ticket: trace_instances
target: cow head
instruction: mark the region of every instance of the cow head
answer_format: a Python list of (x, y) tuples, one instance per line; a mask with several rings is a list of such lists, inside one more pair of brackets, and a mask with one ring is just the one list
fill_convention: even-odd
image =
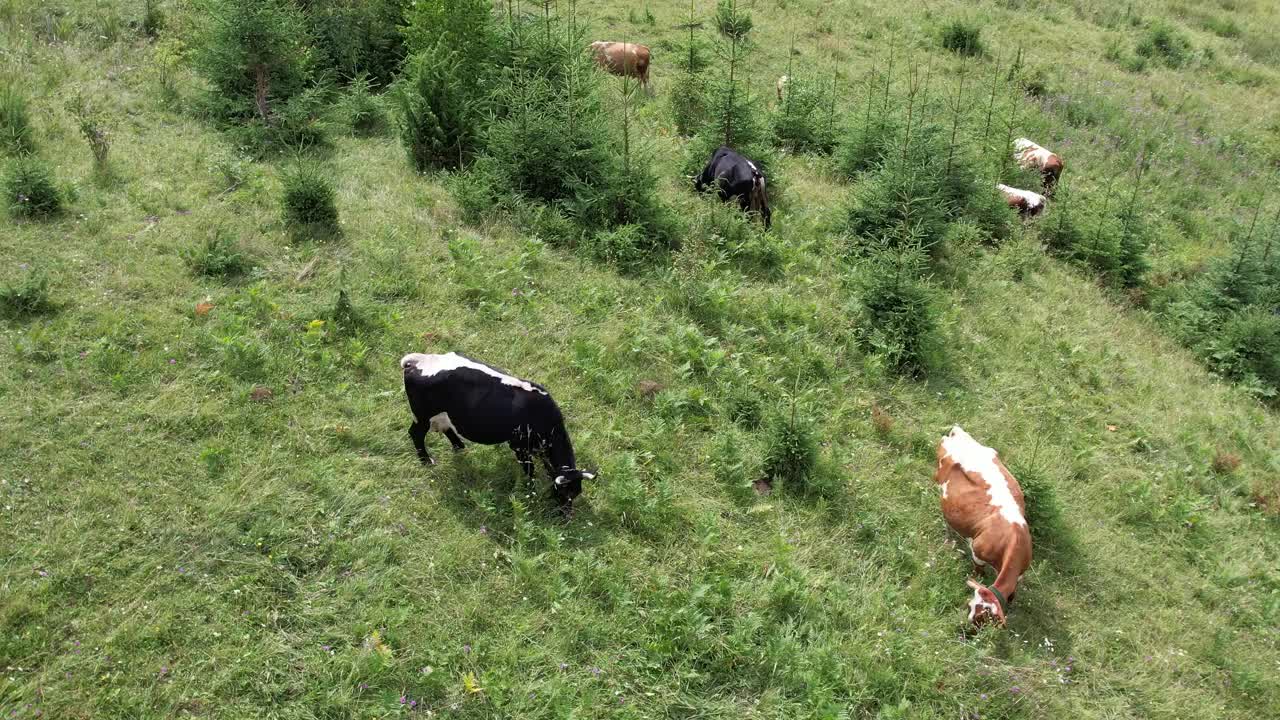
[(596, 477), (596, 473), (569, 467), (562, 467), (554, 479), (552, 488), (554, 496), (561, 508), (566, 510), (570, 508), (574, 499), (582, 492), (582, 480), (591, 480)]
[(766, 190), (766, 179), (762, 173), (752, 165), (752, 188), (750, 192), (750, 210), (761, 215), (766, 231), (771, 227), (771, 211), (768, 205)]
[(1006, 620), (1004, 603), (995, 589), (980, 584), (971, 579), (967, 581), (967, 585), (975, 591), (969, 603), (969, 621), (978, 628), (993, 621), (1004, 627)]

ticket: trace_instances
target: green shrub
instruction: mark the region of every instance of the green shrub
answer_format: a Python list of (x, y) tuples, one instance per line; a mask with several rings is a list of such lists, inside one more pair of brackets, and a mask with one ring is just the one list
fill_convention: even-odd
[(1171, 68), (1180, 68), (1186, 66), (1193, 58), (1193, 46), (1187, 35), (1171, 24), (1164, 22), (1156, 22), (1147, 28), (1134, 50), (1139, 57), (1160, 62)]
[(1052, 214), (1038, 227), (1048, 249), (1056, 255), (1089, 268), (1098, 273), (1106, 283), (1114, 287), (1131, 288), (1139, 285), (1149, 266), (1147, 255), (1149, 232), (1145, 222), (1133, 208), (1126, 207), (1120, 215), (1114, 215), (1110, 208), (1096, 207), (1072, 197), (1060, 187), (1056, 191)]
[(414, 168), (421, 172), (434, 167), (458, 167), (475, 152), (478, 143), (476, 110), (480, 99), (467, 94), (468, 85), (461, 80), (465, 67), (458, 52), (437, 46), (415, 53), (409, 60), (402, 78), (395, 91), (395, 99), (400, 112), (400, 137)]
[(13, 160), (4, 179), (4, 194), (10, 213), (20, 217), (45, 217), (54, 215), (62, 211), (63, 195), (55, 184), (52, 172), (44, 162), (34, 157)]
[(105, 114), (94, 101), (77, 92), (67, 103), (67, 109), (75, 118), (81, 133), (89, 144), (94, 160), (95, 171), (99, 173), (107, 173), (109, 154), (111, 143), (110, 133), (106, 126)]
[(342, 124), (354, 134), (364, 136), (374, 136), (382, 133), (388, 126), (387, 113), (382, 98), (373, 92), (371, 81), (368, 76), (361, 75), (352, 80), (341, 93), (335, 107), (336, 114)]
[(953, 19), (944, 26), (941, 35), (941, 43), (943, 47), (959, 54), (973, 57), (984, 54), (985, 50), (981, 40), (981, 28), (976, 25), (960, 19)]
[(750, 13), (738, 9), (736, 0), (719, 0), (714, 20), (715, 26), (720, 34), (726, 37), (740, 42), (745, 40), (753, 27), (753, 20)]
[(787, 418), (778, 417), (770, 423), (763, 465), (764, 475), (776, 484), (781, 482), (786, 490), (806, 493), (809, 481), (817, 465), (818, 455), (818, 445), (813, 424), (808, 419), (793, 417)]
[(338, 228), (338, 212), (335, 202), (335, 193), (331, 180), (317, 165), (301, 164), (286, 172), (283, 178), (283, 209), (285, 221), (291, 224), (332, 231)]
[(24, 267), (24, 273), (16, 282), (0, 285), (0, 313), (9, 316), (19, 316), (39, 314), (50, 310), (54, 307), (51, 298), (49, 277), (42, 269)]
[(191, 272), (196, 276), (225, 279), (243, 274), (250, 266), (250, 260), (240, 249), (230, 234), (220, 229), (215, 229), (207, 235), (204, 241), (183, 250), (180, 254)]
[(492, 158), (482, 157), (463, 171), (451, 175), (447, 184), (459, 207), (466, 222), (476, 225), (480, 225), (495, 219), (493, 214), (507, 206), (506, 199), (507, 188), (504, 187), (503, 179)]
[(413, 4), (408, 0), (309, 0), (304, 4), (306, 23), (315, 42), (317, 65), (333, 71), (339, 79), (347, 81), (362, 77), (369, 78), (379, 86), (385, 86), (393, 80), (405, 56), (404, 37), (401, 31), (406, 8)]
[(677, 131), (680, 135), (689, 136), (696, 132), (705, 120), (707, 109), (707, 90), (705, 81), (701, 76), (691, 73), (680, 73), (672, 83), (668, 96)]
[(717, 252), (723, 261), (744, 272), (771, 279), (780, 276), (785, 260), (785, 248), (776, 233), (766, 233), (756, 219), (743, 214), (736, 202), (721, 203), (718, 198), (709, 198), (698, 218), (696, 229), (697, 236), (705, 239), (706, 246)]
[(149, 38), (156, 38), (165, 25), (166, 17), (162, 9), (160, 0), (143, 0), (143, 15), (140, 24), (140, 28), (145, 36)]
[(326, 85), (313, 85), (298, 93), (279, 106), (273, 121), (266, 124), (260, 144), (297, 152), (305, 149), (323, 146), (328, 143), (328, 122), (326, 118), (330, 110), (331, 88)]
[(935, 365), (938, 342), (937, 312), (933, 291), (922, 277), (928, 259), (920, 248), (879, 249), (860, 269), (858, 281), (863, 326), (862, 342), (882, 357), (891, 369), (909, 376), (922, 376)]
[(774, 143), (795, 152), (830, 153), (835, 145), (835, 118), (831, 84), (802, 77), (790, 77), (783, 100), (772, 119), (772, 132)]
[(860, 113), (842, 139), (836, 152), (837, 169), (847, 178), (854, 178), (879, 166), (895, 144), (902, 129), (901, 121), (893, 114), (887, 111), (869, 111)]
[(636, 225), (623, 225), (608, 229), (599, 230), (585, 240), (587, 252), (595, 259), (615, 266), (623, 270), (636, 270), (651, 259), (652, 246), (643, 227)]
[(242, 122), (255, 117), (262, 123), (273, 123), (278, 108), (305, 89), (312, 76), (313, 61), (310, 40), (304, 17), (298, 5), (290, 0), (201, 0), (206, 19), (193, 54), (194, 67), (211, 85), (206, 101), (212, 114), (222, 120)]
[(19, 155), (33, 154), (35, 150), (35, 139), (26, 98), (14, 83), (0, 83), (0, 145), (8, 154)]

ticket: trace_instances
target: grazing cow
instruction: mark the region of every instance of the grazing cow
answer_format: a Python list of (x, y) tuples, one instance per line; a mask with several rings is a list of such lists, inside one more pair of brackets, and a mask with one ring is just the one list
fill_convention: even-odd
[(1051, 195), (1058, 181), (1063, 169), (1062, 159), (1056, 154), (1025, 138), (1020, 138), (1014, 141), (1014, 158), (1023, 169), (1035, 169), (1041, 171), (1043, 187), (1046, 195)]
[(789, 76), (784, 74), (776, 81), (776, 89), (777, 99), (780, 104), (783, 101), (786, 87), (790, 80)]
[(714, 154), (694, 183), (700, 193), (714, 183), (718, 189), (720, 199), (724, 202), (736, 197), (743, 211), (759, 213), (767, 230), (771, 225), (771, 212), (768, 206), (765, 177), (753, 162), (725, 146), (721, 146)]
[(444, 355), (411, 353), (401, 359), (407, 397), (415, 420), (408, 432), (423, 464), (435, 464), (425, 446), (425, 436), (430, 429), (444, 434), (457, 452), (464, 449), (463, 439), (486, 445), (509, 443), (529, 480), (534, 476), (534, 456), (541, 460), (553, 478), (553, 492), (562, 509), (569, 510), (575, 497), (581, 493), (583, 479), (592, 480), (595, 474), (577, 469), (574, 451), (560, 410), (546, 388), (452, 352)]
[(591, 43), (592, 54), (597, 64), (614, 75), (637, 77), (647, 95), (653, 96), (653, 90), (649, 80), (650, 50), (647, 46), (629, 43), (598, 41)]
[(1032, 560), (1032, 542), (1025, 516), (1024, 498), (1019, 484), (999, 459), (995, 450), (982, 445), (956, 425), (941, 441), (937, 451), (938, 461), (935, 481), (940, 486), (942, 511), (947, 524), (961, 535), (969, 539), (975, 574), (981, 577), (981, 565), (991, 566), (997, 573), (996, 581), (987, 587), (971, 579), (966, 582), (975, 592), (969, 603), (969, 620), (977, 626), (993, 619), (1003, 626), (1018, 583)]
[(1039, 214), (1046, 208), (1047, 200), (1044, 196), (1034, 192), (1014, 188), (1001, 184), (997, 184), (997, 188), (1002, 192), (1010, 208), (1017, 209), (1022, 216), (1031, 217)]

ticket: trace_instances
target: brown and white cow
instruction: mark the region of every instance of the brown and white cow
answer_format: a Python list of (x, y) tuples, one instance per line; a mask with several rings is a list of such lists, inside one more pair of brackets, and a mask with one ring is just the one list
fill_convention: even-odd
[(790, 81), (789, 76), (784, 74), (777, 81), (775, 86), (776, 90), (777, 99), (779, 103), (783, 102), (787, 87)]
[(1014, 158), (1022, 169), (1031, 169), (1040, 170), (1042, 177), (1043, 189), (1047, 195), (1051, 195), (1058, 181), (1063, 170), (1063, 164), (1061, 158), (1056, 154), (1026, 138), (1020, 138), (1014, 141)]
[(1030, 217), (1040, 214), (1045, 208), (1047, 204), (1047, 197), (1034, 192), (1015, 188), (1001, 184), (997, 184), (997, 188), (1004, 196), (1010, 208), (1016, 209), (1023, 217)]
[(637, 78), (648, 95), (652, 96), (653, 92), (649, 77), (649, 70), (651, 54), (649, 47), (631, 43), (596, 41), (591, 44), (592, 54), (597, 64), (612, 74)]
[(976, 626), (993, 620), (1003, 625), (1018, 584), (1032, 560), (1032, 542), (1025, 514), (1024, 498), (1019, 484), (999, 459), (996, 451), (979, 443), (960, 427), (956, 425), (941, 441), (937, 450), (938, 462), (935, 481), (940, 487), (942, 512), (948, 525), (961, 535), (969, 539), (975, 574), (982, 577), (982, 566), (991, 566), (998, 576), (989, 587), (971, 579), (966, 582), (974, 591), (970, 601), (968, 618)]

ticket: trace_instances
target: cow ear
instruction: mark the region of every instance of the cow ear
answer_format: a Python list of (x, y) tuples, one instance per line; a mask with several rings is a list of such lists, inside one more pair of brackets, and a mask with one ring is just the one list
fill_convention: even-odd
[(594, 480), (596, 477), (596, 473), (587, 471), (582, 471), (580, 476), (584, 479), (589, 480)]
[(966, 583), (968, 587), (973, 588), (971, 589), (980, 590), (984, 587), (973, 579), (967, 579)]
[(559, 475), (553, 480), (553, 484), (558, 487), (565, 485), (567, 482), (565, 475)]

